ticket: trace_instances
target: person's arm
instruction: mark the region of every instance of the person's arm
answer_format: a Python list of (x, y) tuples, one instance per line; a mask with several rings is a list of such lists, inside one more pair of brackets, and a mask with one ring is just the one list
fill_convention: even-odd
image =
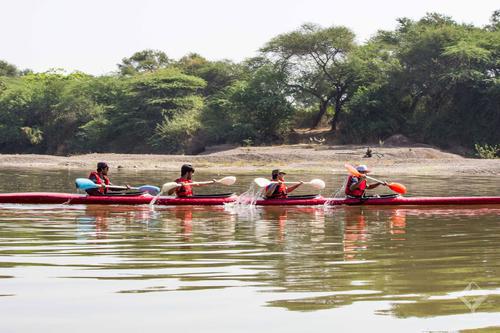
[(376, 182), (378, 183), (371, 184), (367, 186), (367, 189), (373, 189), (381, 185), (387, 185), (387, 183), (385, 182)]
[(265, 196), (268, 197), (272, 197), (276, 188), (279, 184), (277, 183), (272, 183), (266, 187)]
[(292, 192), (304, 183), (301, 180), (299, 183), (288, 188), (287, 189), (287, 193), (291, 193)]
[(99, 184), (97, 184), (97, 177), (96, 179), (95, 175), (91, 174), (93, 175), (89, 176), (89, 179), (93, 182), (98, 186), (101, 188), (105, 188), (107, 186), (103, 183)]
[(352, 192), (353, 191), (359, 188), (360, 185), (363, 177), (353, 177), (352, 179), (352, 183), (349, 188)]
[[(169, 195), (171, 195), (177, 192), (177, 190), (181, 187), (175, 187), (171, 189), (166, 193)], [(179, 184), (181, 184), (183, 183), (179, 182), (176, 180), (175, 182)]]

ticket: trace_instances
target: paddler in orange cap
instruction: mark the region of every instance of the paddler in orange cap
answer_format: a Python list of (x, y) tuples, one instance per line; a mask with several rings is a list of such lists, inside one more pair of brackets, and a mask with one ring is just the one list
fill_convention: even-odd
[(353, 175), (349, 175), (346, 185), (345, 192), (346, 196), (352, 198), (360, 198), (365, 196), (366, 190), (374, 189), (380, 185), (388, 185), (384, 182), (382, 183), (378, 182), (373, 184), (368, 185), (366, 180), (365, 175), (371, 171), (366, 165), (359, 165), (355, 168), (360, 174), (359, 178)]

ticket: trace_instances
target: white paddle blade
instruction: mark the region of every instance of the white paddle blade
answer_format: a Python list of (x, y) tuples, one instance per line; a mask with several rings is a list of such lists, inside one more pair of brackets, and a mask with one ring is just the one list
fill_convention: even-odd
[(233, 185), (236, 181), (236, 177), (232, 176), (227, 176), (217, 181), (217, 183), (220, 183), (224, 185)]
[(161, 192), (166, 193), (172, 189), (177, 187), (182, 185), (175, 182), (169, 182), (164, 184), (163, 185), (161, 191)]
[(309, 182), (314, 188), (319, 189), (324, 189), (326, 185), (324, 181), (320, 179), (313, 179)]
[(255, 178), (254, 181), (259, 187), (265, 187), (269, 185), (272, 182), (267, 179), (263, 178)]

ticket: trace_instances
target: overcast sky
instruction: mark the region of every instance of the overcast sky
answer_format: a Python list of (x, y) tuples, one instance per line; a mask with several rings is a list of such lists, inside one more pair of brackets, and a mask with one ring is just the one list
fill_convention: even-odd
[(471, 23), (480, 26), (487, 24), (493, 11), (500, 8), (499, 0), (412, 0), (408, 1), (400, 0), (250, 0), (246, 1), (232, 0), (77, 0), (2, 0), (0, 10), (0, 58), (16, 65), (21, 69), (29, 68), (39, 72), (54, 68), (62, 68), (69, 71), (78, 70), (93, 74), (102, 74), (116, 70), (116, 63), (138, 51), (148, 48), (162, 50), (170, 57), (177, 59), (190, 52), (196, 52), (211, 60), (228, 59), (239, 61), (255, 55), (258, 49), (275, 35), (295, 29), (305, 22), (317, 23), (323, 26), (344, 25), (355, 31), (359, 42), (363, 42), (380, 29), (394, 29), (398, 17), (418, 19), (428, 12), (438, 12), (452, 17), (459, 22)]

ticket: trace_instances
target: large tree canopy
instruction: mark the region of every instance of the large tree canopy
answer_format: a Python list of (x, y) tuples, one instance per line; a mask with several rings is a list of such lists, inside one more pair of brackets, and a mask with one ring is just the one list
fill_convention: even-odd
[(0, 76), (11, 76), (9, 77), (17, 76), (19, 72), (18, 71), (17, 67), (14, 65), (2, 60), (0, 60)]
[(132, 75), (143, 72), (151, 72), (159, 69), (164, 68), (170, 65), (171, 61), (164, 52), (156, 50), (147, 49), (142, 51), (134, 53), (131, 57), (122, 59), (122, 63), (118, 65), (119, 70), (122, 75)]
[(297, 128), (315, 126), (327, 119), (335, 133), (332, 138), (348, 143), (379, 142), (394, 134), (403, 134), (417, 141), (447, 147), (475, 148), (482, 156), (492, 156), (500, 143), (500, 11), (494, 11), (488, 25), (481, 27), (458, 23), (448, 16), (432, 13), (417, 20), (399, 18), (396, 30), (380, 31), (367, 42), (357, 46), (354, 34), (346, 27), (339, 26), (323, 27), (308, 23), (293, 31), (276, 36), (266, 43), (258, 56), (238, 63), (227, 60), (213, 61), (192, 52), (177, 60), (169, 59), (163, 51), (143, 50), (123, 59), (118, 72), (97, 77), (81, 73), (19, 71), (15, 65), (0, 60), (0, 152), (19, 152), (64, 154), (80, 152), (198, 152), (208, 145), (227, 143), (264, 144), (284, 142), (299, 137), (291, 134)]
[(332, 129), (336, 128), (337, 122), (343, 106), (349, 99), (356, 84), (356, 73), (349, 57), (351, 53), (356, 47), (354, 40), (355, 36), (353, 32), (346, 27), (336, 26), (325, 28), (312, 24), (304, 24), (298, 30), (280, 35), (274, 38), (260, 50), (272, 60), (277, 66), (283, 70), (286, 76), (288, 86), (294, 91), (296, 96), (303, 94), (309, 95), (316, 99), (319, 105), (318, 112), (312, 127), (316, 127), (324, 115), (329, 105), (333, 104), (335, 111), (332, 121)]

